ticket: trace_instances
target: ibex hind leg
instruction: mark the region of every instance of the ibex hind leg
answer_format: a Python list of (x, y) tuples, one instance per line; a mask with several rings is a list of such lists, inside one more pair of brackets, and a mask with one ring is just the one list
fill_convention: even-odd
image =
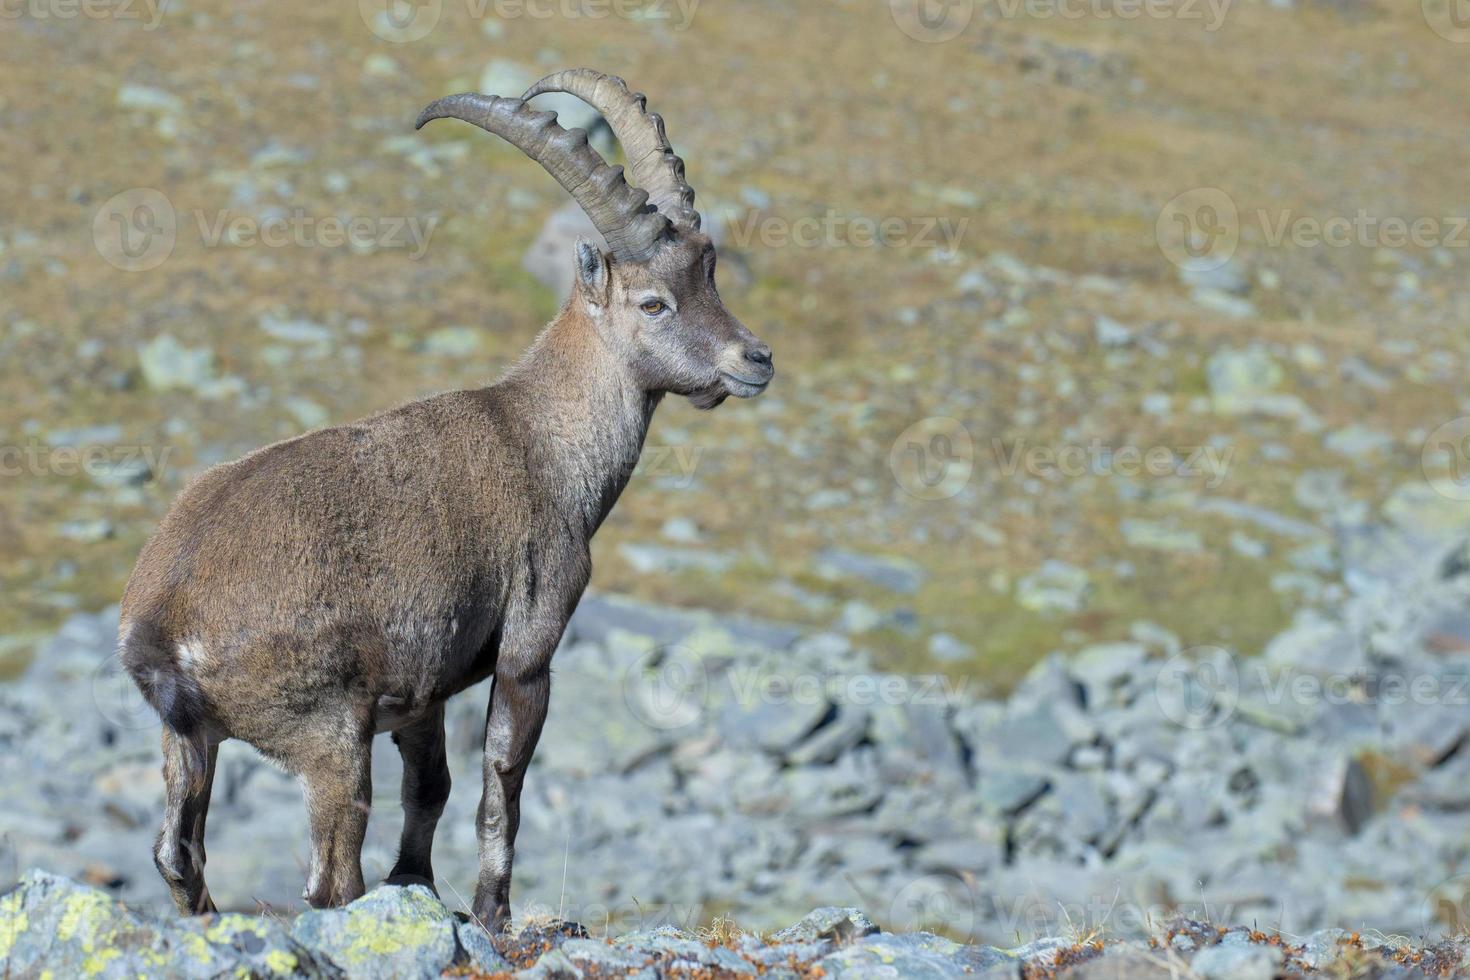
[(191, 779), (191, 755), (195, 749), (182, 737), (165, 726), (162, 738), (164, 760), (165, 808), (164, 822), (155, 845), (155, 864), (169, 888), (174, 901), (181, 914), (190, 915), (216, 912), (204, 879), (205, 852), (204, 832), (217, 756), (217, 745), (211, 744), (207, 749), (203, 779), (196, 781)]

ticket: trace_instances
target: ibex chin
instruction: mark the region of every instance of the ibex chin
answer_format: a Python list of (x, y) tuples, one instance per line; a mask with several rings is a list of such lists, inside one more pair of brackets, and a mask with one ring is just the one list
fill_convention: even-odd
[[(771, 351), (726, 309), (715, 287), (715, 253), (658, 116), (620, 79), (582, 68), (551, 74), (516, 99), (463, 93), (432, 102), (416, 121), (458, 118), (505, 139), (543, 166), (579, 202), (611, 249), (577, 242), (573, 294), (518, 363), (491, 387), (436, 395), (365, 419), (276, 443), (205, 472), (184, 490), (141, 553), (122, 600), (120, 659), (161, 719), (166, 809), (155, 861), (183, 914), (214, 910), (204, 879), (206, 817), (219, 742), (242, 739), (304, 781), (312, 854), (304, 898), (314, 908), (346, 903), (364, 892), (360, 855), (369, 811), (371, 746), (375, 733), (391, 732), (403, 759), (404, 827), (390, 883), (432, 883), (431, 842), (450, 789), (444, 730), (445, 699), (488, 677), (493, 678), (484, 735), (483, 793), (478, 812), (479, 870), (472, 912), (493, 931), (506, 925), (520, 792), (548, 709), (551, 657), (590, 577), (589, 542), (630, 478), (656, 406), (667, 392), (685, 396), (702, 409), (761, 393), (773, 377)], [(636, 190), (574, 131), (525, 103), (543, 92), (572, 93), (600, 111), (623, 146)]]

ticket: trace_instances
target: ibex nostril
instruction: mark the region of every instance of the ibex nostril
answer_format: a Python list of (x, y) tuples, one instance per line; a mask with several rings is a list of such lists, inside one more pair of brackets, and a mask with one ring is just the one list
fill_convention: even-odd
[(772, 355), (769, 347), (763, 344), (753, 347), (747, 348), (744, 355), (747, 360), (753, 363), (764, 366), (770, 366), (772, 363)]

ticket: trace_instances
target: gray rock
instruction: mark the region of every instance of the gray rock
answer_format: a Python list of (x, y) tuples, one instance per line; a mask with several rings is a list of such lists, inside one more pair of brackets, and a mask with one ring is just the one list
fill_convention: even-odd
[(821, 764), (830, 764), (861, 741), (867, 734), (870, 714), (866, 708), (852, 705), (843, 705), (838, 707), (832, 721), (818, 728), (802, 742), (787, 753), (788, 760), (794, 765)]
[(1045, 793), (1049, 785), (1047, 778), (1039, 773), (1011, 768), (982, 769), (978, 779), (976, 795), (981, 806), (987, 810), (1004, 815), (1011, 815), (1021, 811)]
[(1331, 822), (1349, 835), (1358, 834), (1372, 814), (1372, 783), (1366, 771), (1356, 758), (1340, 757), (1316, 774), (1310, 786), (1306, 810), (1311, 817)]
[(1248, 414), (1256, 410), (1260, 398), (1275, 391), (1285, 382), (1285, 371), (1270, 353), (1260, 346), (1252, 346), (1242, 349), (1225, 348), (1216, 352), (1207, 363), (1206, 374), (1215, 410), (1226, 415)]
[(842, 549), (828, 548), (819, 553), (817, 563), (818, 573), (829, 578), (855, 578), (884, 589), (905, 594), (915, 594), (923, 583), (925, 575), (921, 567), (909, 560), (885, 556), (867, 555)]
[(948, 633), (936, 633), (931, 636), (927, 646), (930, 656), (939, 661), (947, 663), (959, 663), (972, 659), (975, 654), (974, 648), (964, 643)]
[(305, 946), (322, 952), (342, 970), (354, 975), (390, 973), (398, 977), (437, 978), (457, 960), (459, 953), (455, 924), (451, 915), (428, 888), (416, 885), (404, 887), (383, 885), (341, 909), (310, 910), (297, 918), (291, 930), (292, 937)]
[(1086, 572), (1076, 566), (1056, 560), (1048, 560), (1035, 572), (1022, 578), (1017, 585), (1017, 600), (1025, 608), (1040, 612), (1076, 613), (1085, 608), (1091, 589), (1090, 579)]
[(717, 728), (728, 743), (734, 746), (757, 746), (773, 752), (784, 752), (793, 748), (815, 730), (829, 712), (830, 706), (823, 692), (805, 687), (789, 687), (781, 678), (774, 678), (768, 687), (764, 682), (759, 689), (737, 693), (727, 701), (717, 720)]
[(1020, 961), (1003, 951), (989, 947), (963, 946), (953, 941), (925, 933), (901, 934), (877, 934), (866, 937), (822, 958), (818, 963), (826, 975), (835, 978), (853, 978), (898, 977), (922, 980), (968, 976), (995, 978), (1020, 976)]
[(187, 348), (171, 335), (163, 333), (146, 344), (138, 350), (139, 364), (145, 381), (153, 390), (197, 389), (214, 380), (216, 375), (216, 365), (214, 352), (207, 347)]
[(1190, 964), (1192, 970), (1206, 980), (1273, 980), (1283, 960), (1283, 951), (1278, 947), (1267, 945), (1228, 944), (1224, 942), (1204, 949), (1195, 954)]
[(733, 556), (691, 548), (648, 544), (623, 543), (619, 548), (619, 554), (640, 574), (655, 573), (669, 575), (690, 571), (696, 571), (713, 574), (725, 571), (735, 563)]
[(1131, 546), (1151, 550), (1175, 552), (1198, 552), (1203, 550), (1203, 539), (1197, 530), (1178, 527), (1166, 522), (1137, 519), (1125, 519), (1120, 524), (1120, 529), (1126, 543)]
[(121, 905), (105, 893), (45, 872), (27, 872), (16, 888), (0, 898), (0, 953), (11, 976), (35, 976), (127, 978), (158, 975), (166, 968), (170, 976), (200, 978), (235, 975), (271, 976), (283, 973), (299, 977), (334, 977), (340, 974), (330, 962), (296, 942), (281, 924), (268, 919), (232, 914), (203, 919), (156, 918)]
[(879, 929), (861, 910), (854, 908), (823, 907), (814, 910), (793, 925), (779, 931), (770, 938), (779, 943), (813, 942), (826, 939), (839, 946), (845, 945), (855, 940), (878, 933)]
[(499, 952), (484, 928), (476, 921), (457, 922), (455, 929), (455, 934), (468, 966), (482, 973), (510, 972), (514, 968)]
[(1094, 337), (1099, 346), (1114, 348), (1125, 347), (1131, 344), (1133, 340), (1133, 332), (1130, 328), (1116, 320), (1105, 315), (1098, 315), (1094, 322)]

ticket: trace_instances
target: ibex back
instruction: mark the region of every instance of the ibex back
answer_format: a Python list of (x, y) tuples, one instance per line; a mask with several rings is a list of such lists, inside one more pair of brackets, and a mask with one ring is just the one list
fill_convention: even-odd
[[(183, 491), (140, 557), (123, 597), (121, 655), (131, 675), (162, 718), (166, 813), (154, 856), (181, 912), (213, 910), (203, 876), (205, 824), (217, 747), (224, 738), (241, 738), (303, 779), (311, 831), (311, 862), (304, 898), (315, 907), (346, 903), (365, 890), (359, 857), (368, 817), (372, 736), (390, 730), (403, 758), (404, 829), (390, 882), (433, 882), (430, 847), (450, 786), (443, 725), (445, 699), (487, 677), (493, 677), (484, 741), (483, 794), (478, 813), (479, 877), (472, 911), (493, 930), (506, 924), (521, 786), (548, 708), (551, 657), (590, 576), (589, 543), (634, 469), (655, 407), (667, 392), (687, 396), (701, 409), (761, 393), (774, 374), (769, 350), (726, 310), (715, 287), (715, 254), (659, 120), (621, 80), (582, 68), (550, 75), (517, 99), (463, 93), (426, 107), (417, 124), (449, 116), (470, 122), (519, 146), (573, 194), (610, 246), (576, 243), (574, 293), (516, 366), (490, 388), (437, 395), (363, 420), (278, 443), (206, 472)], [(624, 148), (637, 190), (587, 145), (585, 132), (563, 129), (525, 101), (550, 90), (574, 94), (601, 111)]]

